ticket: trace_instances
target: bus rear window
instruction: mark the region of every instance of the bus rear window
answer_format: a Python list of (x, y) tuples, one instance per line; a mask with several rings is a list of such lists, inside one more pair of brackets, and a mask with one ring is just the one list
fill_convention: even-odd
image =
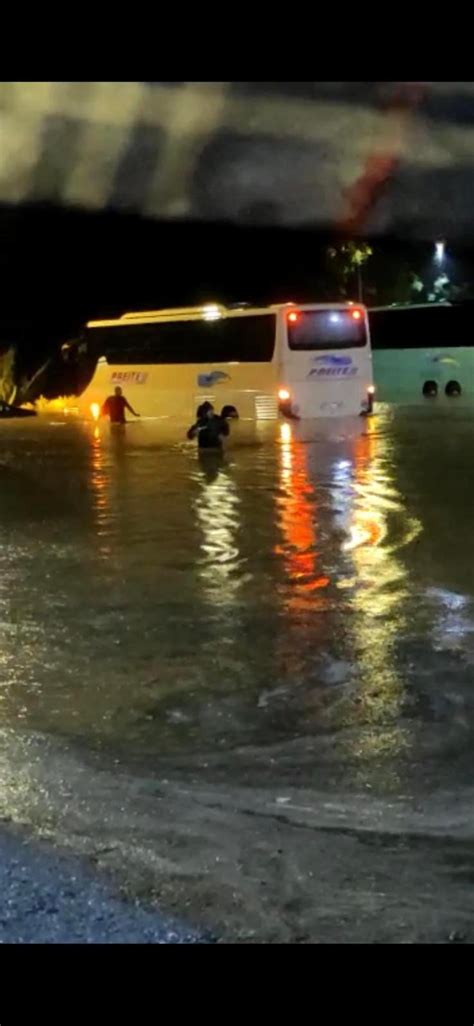
[(136, 324), (130, 323), (119, 326), (89, 329), (89, 334), (93, 337), (94, 351), (105, 356), (109, 364), (195, 364), (237, 362), (271, 363), (275, 347), (276, 320), (274, 314), (257, 316), (251, 315), (232, 318), (224, 318), (213, 321), (197, 320)]
[(287, 324), (289, 348), (293, 350), (321, 350), (344, 349), (364, 346), (367, 341), (367, 335), (365, 318), (363, 313), (356, 309), (344, 309), (334, 310), (327, 309), (314, 311), (294, 311), (288, 317)]

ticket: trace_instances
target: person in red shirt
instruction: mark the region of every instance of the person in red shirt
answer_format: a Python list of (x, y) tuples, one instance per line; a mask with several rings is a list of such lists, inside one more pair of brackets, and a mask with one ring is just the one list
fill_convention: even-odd
[(111, 424), (125, 424), (125, 410), (128, 409), (134, 416), (139, 417), (140, 415), (134, 411), (122, 393), (122, 388), (118, 385), (114, 390), (114, 394), (108, 397), (103, 404), (101, 411), (102, 416), (108, 415)]

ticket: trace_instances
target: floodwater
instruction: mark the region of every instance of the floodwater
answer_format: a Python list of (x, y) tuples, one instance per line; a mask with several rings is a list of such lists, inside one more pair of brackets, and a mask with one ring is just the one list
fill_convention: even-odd
[(198, 454), (192, 445), (149, 437), (150, 427), (133, 423), (124, 432), (43, 418), (2, 424), (0, 512), (0, 813), (95, 859), (129, 893), (188, 914), (229, 940), (440, 940), (469, 931), (473, 909), (472, 785), (474, 765), (474, 472), (474, 414), (465, 409), (382, 410), (376, 417), (309, 443), (299, 441), (287, 424), (274, 444), (239, 444), (238, 426), (226, 455)]

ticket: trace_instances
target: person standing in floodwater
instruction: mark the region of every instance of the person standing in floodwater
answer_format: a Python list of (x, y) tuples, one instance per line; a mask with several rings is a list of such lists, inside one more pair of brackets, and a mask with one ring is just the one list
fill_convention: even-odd
[(103, 404), (101, 411), (101, 416), (109, 416), (110, 424), (126, 424), (125, 413), (126, 408), (136, 417), (140, 416), (131, 406), (123, 395), (121, 386), (117, 386), (114, 390), (114, 394), (108, 397)]
[(229, 426), (226, 418), (215, 414), (214, 408), (210, 402), (206, 401), (198, 407), (196, 415), (196, 421), (187, 432), (188, 439), (192, 440), (197, 436), (199, 450), (206, 449), (220, 450), (222, 447), (222, 436), (229, 436)]

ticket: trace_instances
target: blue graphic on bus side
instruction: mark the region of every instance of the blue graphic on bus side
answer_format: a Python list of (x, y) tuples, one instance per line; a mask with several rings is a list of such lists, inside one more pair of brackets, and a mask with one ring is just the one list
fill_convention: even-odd
[(353, 376), (357, 373), (358, 368), (353, 365), (352, 357), (347, 355), (325, 354), (314, 358), (312, 362), (318, 366), (313, 367), (307, 376), (309, 378), (313, 376)]
[(220, 371), (215, 371), (206, 373), (199, 374), (197, 380), (200, 387), (208, 388), (225, 380), (230, 380), (230, 376), (224, 372)]
[(348, 366), (352, 364), (352, 357), (347, 355), (325, 354), (314, 358), (313, 363), (335, 366)]
[(458, 367), (458, 361), (453, 357), (448, 354), (437, 355), (432, 357), (432, 362), (436, 363), (445, 364), (452, 364)]

